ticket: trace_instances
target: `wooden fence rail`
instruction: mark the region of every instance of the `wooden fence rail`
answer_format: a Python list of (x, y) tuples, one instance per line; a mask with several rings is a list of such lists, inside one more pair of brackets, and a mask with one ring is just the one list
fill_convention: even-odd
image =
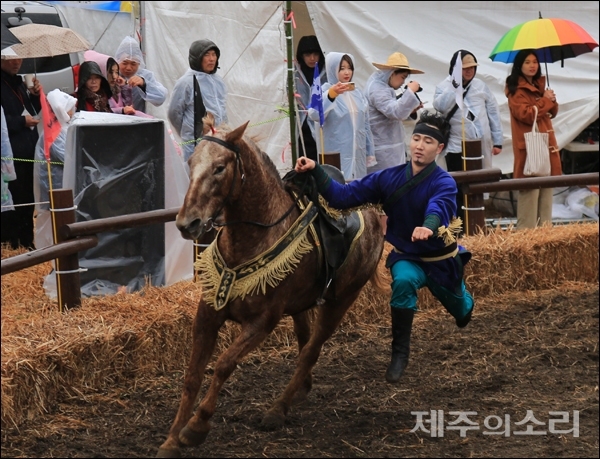
[[(77, 253), (96, 246), (98, 242), (97, 233), (175, 221), (179, 208), (175, 208), (138, 213), (83, 222), (75, 222), (75, 215), (72, 190), (52, 190), (56, 225), (55, 226), (57, 244), (2, 260), (1, 265), (1, 276), (54, 259), (64, 274), (58, 275), (59, 307), (67, 309), (81, 305), (81, 296), (78, 271), (79, 267)], [(473, 203), (483, 202), (483, 192), (490, 192), (581, 185), (598, 185), (600, 181), (600, 173), (592, 173), (504, 180), (500, 180), (502, 170), (495, 168), (482, 170), (472, 170), (450, 173), (461, 189)], [(474, 211), (465, 211), (465, 218), (469, 223), (466, 233), (472, 234), (485, 228), (485, 214), (481, 208)]]

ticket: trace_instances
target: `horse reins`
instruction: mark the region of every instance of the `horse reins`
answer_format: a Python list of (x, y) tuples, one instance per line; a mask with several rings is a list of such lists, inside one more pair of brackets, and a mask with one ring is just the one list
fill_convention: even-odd
[(233, 192), (236, 181), (236, 175), (238, 170), (240, 171), (241, 181), (241, 187), (245, 182), (246, 177), (243, 168), (243, 163), (241, 159), (239, 147), (235, 145), (218, 138), (210, 136), (203, 136), (202, 140), (212, 141), (234, 152), (236, 156), (236, 166), (231, 186), (226, 198), (223, 200), (222, 204), (207, 221), (204, 225), (206, 233), (214, 227), (222, 227), (235, 224), (243, 223), (250, 224), (266, 228), (272, 227), (283, 221), (293, 210), (296, 206), (295, 201), (292, 205), (278, 220), (271, 224), (267, 224), (251, 221), (237, 221), (221, 223), (217, 223), (215, 220), (222, 211)]

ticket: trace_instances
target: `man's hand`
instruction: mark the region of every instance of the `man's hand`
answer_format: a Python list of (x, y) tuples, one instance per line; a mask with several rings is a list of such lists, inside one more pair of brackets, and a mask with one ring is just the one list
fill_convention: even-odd
[(306, 157), (300, 157), (297, 161), (295, 167), (295, 171), (298, 173), (302, 173), (307, 172), (315, 168), (315, 161), (312, 160)]
[(424, 227), (416, 227), (413, 232), (411, 239), (412, 242), (419, 241), (424, 241), (428, 239), (433, 235), (433, 231), (431, 229)]
[(138, 86), (140, 87), (144, 87), (145, 85), (145, 79), (137, 75), (135, 75), (133, 76), (127, 80), (127, 83), (132, 87)]
[(40, 94), (41, 84), (39, 80), (35, 77), (33, 79), (33, 87), (29, 88), (28, 89), (28, 90), (32, 95), (37, 96)]
[(37, 125), (40, 121), (39, 118), (36, 118), (30, 115), (25, 115), (25, 126), (31, 128), (37, 126)]
[(497, 147), (493, 147), (492, 153), (494, 156), (500, 154), (502, 151), (502, 149)]

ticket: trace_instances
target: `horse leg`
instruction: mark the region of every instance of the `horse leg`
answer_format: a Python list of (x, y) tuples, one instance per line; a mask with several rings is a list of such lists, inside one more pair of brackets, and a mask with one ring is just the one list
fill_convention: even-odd
[(209, 422), (215, 411), (218, 394), (222, 386), (234, 370), (241, 359), (259, 345), (273, 329), (278, 321), (270, 317), (267, 321), (264, 316), (257, 321), (243, 323), (241, 332), (227, 350), (222, 353), (215, 364), (214, 373), (209, 389), (200, 404), (195, 414), (181, 431), (178, 438), (183, 444), (191, 446), (202, 443), (211, 427)]
[(275, 401), (264, 417), (262, 423), (263, 428), (271, 430), (281, 427), (284, 423), (295, 393), (297, 392), (316, 363), (320, 354), (323, 344), (328, 340), (339, 325), (348, 308), (353, 304), (361, 290), (343, 298), (339, 297), (335, 304), (328, 302), (319, 307), (317, 318), (314, 322), (314, 330), (309, 341), (301, 351), (294, 374), (284, 391)]
[[(225, 320), (223, 315), (218, 314), (203, 302), (201, 302), (195, 319), (193, 328), (192, 351), (186, 375), (185, 375), (181, 399), (178, 411), (165, 442), (160, 447), (156, 456), (161, 458), (180, 457), (180, 445), (179, 438), (180, 432), (189, 420), (201, 386), (207, 364), (214, 351), (219, 331)], [(208, 434), (206, 430), (204, 437)]]
[[(299, 356), (304, 347), (310, 339), (311, 329), (309, 311), (304, 311), (293, 316), (294, 331), (296, 335), (298, 343), (298, 352)], [(310, 370), (300, 387), (293, 397), (292, 404), (298, 404), (306, 400), (308, 394), (312, 388), (312, 373)]]

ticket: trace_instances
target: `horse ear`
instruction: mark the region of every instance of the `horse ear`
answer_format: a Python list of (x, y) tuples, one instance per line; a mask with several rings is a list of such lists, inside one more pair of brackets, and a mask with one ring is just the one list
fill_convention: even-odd
[(203, 126), (202, 129), (202, 135), (204, 136), (213, 131), (215, 120), (214, 116), (211, 112), (207, 112), (205, 116), (202, 119)]
[(246, 123), (240, 126), (234, 130), (227, 134), (226, 139), (228, 142), (233, 143), (240, 140), (244, 134), (245, 131), (249, 123), (249, 121), (246, 122)]

